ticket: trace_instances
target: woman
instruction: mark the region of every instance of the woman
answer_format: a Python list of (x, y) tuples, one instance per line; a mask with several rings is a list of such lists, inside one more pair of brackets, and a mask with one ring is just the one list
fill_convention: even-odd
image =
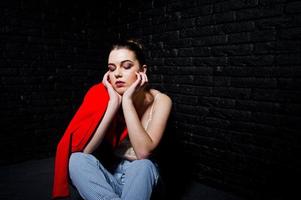
[[(150, 157), (158, 145), (162, 137), (171, 109), (172, 102), (170, 98), (166, 95), (157, 90), (148, 88), (147, 67), (141, 45), (135, 41), (124, 41), (113, 45), (108, 58), (108, 72), (104, 75), (102, 83), (108, 96), (108, 100), (105, 104), (103, 114), (97, 116), (94, 121), (98, 121), (95, 129), (87, 136), (87, 132), (92, 129), (86, 124), (76, 128), (78, 123), (70, 123), (68, 128), (64, 135), (69, 131), (71, 136), (64, 140), (71, 141), (71, 145), (67, 142), (58, 145), (57, 156), (67, 147), (58, 147), (60, 146), (71, 146), (71, 154), (69, 158), (69, 178), (84, 199), (121, 199), (138, 200), (150, 199), (152, 189), (156, 184), (159, 175), (156, 165), (151, 161)], [(110, 170), (99, 160), (94, 155), (97, 149), (104, 145), (108, 140), (111, 145), (111, 149), (118, 161), (117, 166)], [(79, 116), (93, 116), (81, 113), (88, 112), (83, 110), (89, 110), (88, 106), (81, 106), (86, 108), (80, 108), (76, 115)], [(60, 197), (58, 190), (59, 181), (55, 178), (55, 185), (53, 197)], [(62, 159), (56, 158), (56, 177), (60, 174), (60, 163)], [(95, 102), (93, 105), (99, 106), (96, 100), (88, 100), (92, 95), (86, 95), (85, 99), (83, 104), (89, 105), (88, 101)], [(78, 140), (81, 147), (74, 149), (74, 140)], [(79, 138), (78, 135), (86, 135)], [(63, 195), (68, 193), (61, 192)], [(76, 120), (81, 122), (84, 120)], [(86, 131), (78, 131), (82, 129)]]

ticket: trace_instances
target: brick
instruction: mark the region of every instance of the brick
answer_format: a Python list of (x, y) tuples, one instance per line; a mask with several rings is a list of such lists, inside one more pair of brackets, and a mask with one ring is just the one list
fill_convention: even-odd
[(152, 21), (148, 19), (143, 19), (145, 20), (140, 20), (132, 23), (127, 26), (129, 30), (130, 29), (132, 30), (145, 26), (150, 26)]
[(244, 21), (240, 22), (231, 23), (216, 25), (215, 28), (216, 28), (215, 32), (211, 31), (214, 32), (211, 34), (220, 34), (225, 33), (227, 34), (232, 33), (245, 32), (252, 31), (256, 30), (255, 23), (254, 21)]
[(237, 100), (236, 102), (236, 106), (238, 109), (245, 110), (249, 110), (261, 112), (276, 113), (282, 112), (281, 111), (281, 104), (280, 104), (277, 102), (267, 102), (263, 101), (245, 100)]
[(246, 132), (246, 133), (259, 135), (261, 134), (266, 136), (275, 134), (277, 129), (273, 126), (269, 125), (265, 125), (252, 122), (235, 121), (231, 121), (231, 130), (238, 131)]
[(176, 102), (175, 103), (183, 104), (188, 105), (195, 105), (193, 106), (197, 105), (198, 101), (198, 97), (197, 96), (193, 96), (189, 95), (190, 96), (184, 95), (182, 95), (177, 93), (175, 94), (174, 94), (172, 99)]
[(272, 30), (270, 31), (257, 31), (250, 33), (250, 41), (255, 42), (270, 41), (274, 41), (276, 38), (276, 31)]
[(282, 110), (278, 113), (288, 114), (292, 115), (299, 116), (299, 115), (301, 112), (301, 105), (297, 103), (292, 103), (290, 104), (282, 105), (281, 109), (282, 107)]
[(295, 2), (290, 2), (286, 5), (285, 10), (285, 12), (291, 14), (300, 13), (301, 11), (300, 12), (301, 8), (301, 3), (297, 1)]
[(230, 109), (218, 108), (214, 108), (210, 110), (214, 116), (215, 116), (222, 119), (229, 120), (237, 120), (248, 121), (252, 119), (252, 115), (250, 111), (246, 111)]
[(280, 78), (278, 79), (277, 80), (277, 88), (282, 89), (294, 90), (298, 90), (301, 89), (301, 80), (296, 78)]
[(260, 1), (259, 5), (261, 6), (268, 7), (272, 7), (276, 5), (274, 4), (278, 5), (277, 4), (285, 2), (285, 0), (264, 0)]
[(209, 109), (205, 107), (201, 106), (189, 105), (185, 105), (179, 104), (176, 109), (177, 109), (177, 112), (191, 114), (195, 115), (200, 116), (200, 117), (205, 116), (209, 113)]
[(252, 88), (277, 88), (277, 80), (274, 78), (251, 78), (253, 77), (242, 78), (236, 77), (238, 78), (231, 78), (231, 84), (229, 84), (233, 87)]
[(174, 75), (172, 76), (165, 75), (164, 77), (163, 75), (163, 82), (169, 83), (180, 84), (189, 84), (193, 83), (193, 79), (194, 77), (192, 75), (186, 76), (181, 75), (175, 76)]
[(239, 76), (247, 76), (248, 78), (249, 74), (251, 74), (256, 77), (264, 77), (268, 76), (273, 77), (299, 77), (301, 72), (300, 71), (297, 67), (262, 67), (256, 68), (248, 66), (242, 66), (240, 67), (229, 67), (223, 68), (222, 74), (226, 75)]
[(268, 42), (256, 43), (254, 46), (254, 54), (274, 54), (276, 50), (275, 48), (276, 46), (276, 42), (274, 41), (270, 41)]
[(183, 38), (185, 39), (181, 39), (170, 41), (172, 40), (168, 41), (165, 41), (164, 45), (165, 44), (167, 48), (177, 48), (177, 50), (180, 48), (188, 48), (192, 46), (192, 39), (188, 38)]
[(282, 54), (276, 56), (275, 60), (276, 64), (280, 66), (285, 65), (300, 65), (301, 61), (300, 53), (296, 53), (298, 54), (284, 54), (280, 55)]
[(198, 75), (194, 75), (192, 76), (193, 80), (193, 83), (197, 85), (208, 86), (213, 84), (213, 77), (211, 76)]
[(298, 128), (300, 128), (300, 126), (298, 123), (299, 120), (300, 122), (300, 117), (290, 116), (276, 114), (272, 114), (259, 112), (254, 112), (253, 114), (252, 112), (253, 121), (270, 125), (287, 126)]
[(176, 74), (184, 74), (182, 75), (186, 74), (191, 75), (191, 74), (198, 75), (212, 75), (213, 71), (213, 69), (211, 67), (199, 65), (200, 66), (195, 66), (187, 67), (189, 66), (181, 67), (177, 68), (177, 72), (179, 72)]
[(228, 42), (228, 38), (227, 35), (214, 35), (212, 36), (207, 36), (196, 38), (195, 37), (192, 43), (191, 41), (191, 46), (210, 46), (215, 45), (226, 44)]
[(277, 5), (274, 7), (270, 8), (264, 7), (254, 8), (244, 9), (236, 12), (236, 17), (238, 21), (244, 20), (257, 19), (261, 18), (278, 16), (283, 14), (283, 6), (281, 5)]
[(230, 98), (245, 99), (250, 99), (251, 93), (251, 89), (247, 88), (234, 88), (228, 87), (230, 88), (224, 87), (214, 87), (213, 90), (213, 96), (224, 97)]
[(189, 58), (171, 58), (173, 59), (168, 58), (164, 60), (164, 64), (168, 66), (191, 66), (192, 64), (192, 59), (188, 57)]
[(273, 101), (277, 100), (279, 102), (288, 102), (295, 103), (299, 101), (300, 101), (301, 96), (300, 91), (296, 91), (278, 90), (274, 90), (258, 89), (254, 89), (253, 96), (254, 99), (258, 100)]
[(156, 58), (149, 60), (148, 64), (149, 62), (149, 66), (155, 65), (162, 66), (164, 63), (164, 59), (162, 58)]
[(185, 18), (189, 18), (201, 16), (204, 16), (212, 14), (213, 10), (213, 5), (211, 4), (207, 5), (203, 5), (199, 7), (196, 7), (185, 10), (182, 14), (182, 17)]
[(230, 125), (231, 124), (229, 120), (227, 119), (228, 120), (218, 118), (215, 116), (213, 117), (207, 117), (201, 121), (201, 124), (205, 126), (217, 128), (227, 129)]
[(241, 44), (237, 45), (233, 45), (217, 46), (211, 47), (211, 51), (213, 56), (219, 56), (236, 55), (247, 55), (251, 54), (252, 50), (253, 50), (252, 45), (246, 44)]
[(217, 76), (213, 78), (214, 82), (213, 80), (213, 85), (216, 86), (223, 86), (221, 87), (226, 86), (230, 86), (230, 78), (228, 77)]
[(291, 17), (284, 17), (280, 16), (282, 17), (269, 18), (267, 19), (262, 19), (258, 20), (255, 22), (255, 26), (260, 30), (272, 30), (279, 29), (288, 28), (292, 26), (292, 21)]
[(275, 50), (278, 54), (282, 54), (295, 53), (300, 52), (301, 50), (299, 47), (301, 46), (301, 39), (300, 41), (296, 40), (294, 41), (278, 41), (275, 46)]
[(145, 11), (141, 12), (141, 18), (150, 18), (163, 15), (166, 13), (166, 9), (165, 8), (160, 6), (161, 7), (152, 8), (148, 10), (143, 10)]
[(174, 30), (185, 29), (183, 28), (194, 27), (195, 25), (195, 21), (192, 17), (192, 19), (183, 19), (169, 22), (166, 26), (166, 30), (170, 31)]
[(161, 50), (162, 49), (155, 51), (150, 52), (152, 53), (150, 54), (152, 58), (161, 59), (159, 58), (170, 57), (177, 57), (177, 51), (172, 50), (168, 49), (163, 49)]
[(179, 38), (179, 32), (177, 31), (169, 31), (171, 32), (166, 32), (159, 34), (153, 35), (153, 40), (158, 41), (172, 41)]
[(298, 39), (299, 41), (301, 38), (301, 28), (299, 27), (294, 27), (296, 28), (291, 28), (283, 29), (279, 30), (278, 35), (280, 39), (285, 39), (294, 40)]
[(229, 56), (229, 58), (228, 60), (231, 65), (238, 66), (272, 66), (275, 62), (275, 60), (274, 55), (262, 55), (258, 56)]
[(200, 58), (194, 57), (196, 58), (192, 58), (192, 61), (194, 65), (201, 66), (222, 66), (227, 64), (227, 58), (225, 57), (208, 57)]
[(231, 44), (240, 43), (244, 43), (251, 42), (250, 36), (250, 32), (244, 32), (242, 33), (237, 33), (229, 34), (228, 37), (228, 42)]
[(214, 17), (214, 15), (208, 15), (206, 16), (197, 17), (196, 19), (196, 23), (195, 21), (196, 26), (204, 26), (214, 24), (216, 23)]
[(202, 97), (200, 101), (201, 104), (207, 106), (212, 107), (212, 106), (216, 107), (225, 108), (231, 108), (235, 107), (235, 104), (236, 100), (234, 99), (229, 98), (213, 97)]
[(197, 5), (197, 1), (192, 0), (189, 0), (185, 1), (178, 1), (170, 2), (167, 6), (167, 12), (175, 12), (180, 10), (187, 9), (194, 7)]
[(180, 56), (193, 57), (206, 57), (211, 55), (210, 50), (208, 47), (194, 47), (196, 48), (183, 49), (179, 49), (178, 55)]
[(190, 121), (190, 123), (194, 121), (198, 121), (199, 119), (199, 117), (194, 115), (186, 114), (178, 113), (175, 117), (175, 119), (185, 123), (189, 123)]
[(186, 29), (180, 31), (180, 37), (184, 38), (189, 37), (197, 37), (201, 36), (216, 35), (222, 34), (222, 30), (217, 28), (217, 26), (211, 26), (211, 25), (209, 26), (197, 27)]
[(193, 94), (198, 96), (202, 95), (206, 95), (206, 96), (211, 94), (211, 89), (210, 87), (200, 86), (186, 85), (182, 85), (176, 84), (178, 85), (166, 85), (167, 89), (169, 89), (171, 93), (176, 93), (178, 92), (182, 94), (188, 94), (186, 95)]
[(214, 12), (223, 12), (231, 10), (239, 10), (243, 8), (248, 8), (257, 6), (258, 2), (257, 0), (241, 1), (229, 0), (231, 1), (223, 2), (218, 2), (214, 4)]
[(214, 14), (214, 20), (216, 24), (231, 22), (235, 21), (236, 17), (236, 13), (232, 11), (231, 12), (219, 13)]
[(174, 74), (179, 74), (178, 71), (180, 70), (178, 70), (179, 68), (175, 66), (153, 66), (152, 70), (152, 74), (167, 74), (165, 75)]

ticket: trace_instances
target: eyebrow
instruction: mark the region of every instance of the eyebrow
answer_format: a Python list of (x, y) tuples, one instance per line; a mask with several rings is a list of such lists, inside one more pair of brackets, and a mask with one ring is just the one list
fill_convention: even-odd
[[(133, 61), (129, 60), (124, 60), (119, 63), (122, 64), (126, 62), (130, 62), (133, 63)], [(113, 63), (108, 63), (108, 65), (112, 65), (117, 66)]]

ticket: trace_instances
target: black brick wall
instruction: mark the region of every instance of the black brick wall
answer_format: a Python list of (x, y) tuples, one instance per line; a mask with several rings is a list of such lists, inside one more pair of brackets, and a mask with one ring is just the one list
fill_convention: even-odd
[(103, 49), (99, 47), (100, 42), (104, 37), (99, 27), (103, 27), (103, 12), (98, 12), (106, 7), (97, 8), (90, 5), (75, 2), (69, 3), (46, 1), (5, 1), (0, 3), (0, 29), (1, 47), (0, 62), (1, 84), (1, 153), (1, 164), (12, 163), (34, 158), (54, 156), (56, 145), (72, 116), (80, 104), (84, 94), (91, 85), (102, 79)]
[[(295, 191), (293, 181), (300, 177), (300, 160), (297, 155), (300, 150), (301, 91), (300, 68), (300, 31), (301, 1), (262, 1), (258, 0), (244, 1), (231, 1), (181, 0), (159, 1), (149, 1), (119, 2), (115, 4), (116, 12), (111, 14), (112, 30), (116, 37), (133, 36), (144, 39), (148, 48), (152, 85), (169, 94), (173, 99), (174, 104), (172, 118), (170, 125), (172, 130), (169, 136), (176, 138), (173, 151), (177, 154), (172, 156), (172, 151), (168, 151), (169, 162), (180, 157), (179, 162), (174, 161), (175, 170), (167, 169), (171, 176), (187, 173), (202, 182), (254, 198), (281, 198)], [(178, 182), (177, 176), (172, 182)]]
[(142, 38), (148, 50), (150, 78), (155, 87), (169, 94), (173, 100), (173, 111), (169, 125), (164, 156), (169, 156), (168, 162), (174, 164), (172, 171), (165, 169), (171, 181), (179, 181), (175, 174), (182, 178), (187, 174), (201, 182), (246, 196), (260, 199), (281, 198), (295, 191), (293, 181), (300, 177), (300, 152), (301, 92), (301, 56), (300, 52), (301, 40), (301, 2), (281, 0), (218, 0), (120, 1), (114, 0), (97, 7), (91, 4), (76, 3), (68, 5), (52, 4), (48, 1), (38, 4), (19, 3), (15, 5), (4, 5), (1, 11), (1, 27), (0, 34), (2, 55), (0, 59), (1, 85), (1, 109), (4, 132), (1, 142), (6, 158), (3, 163), (53, 155), (56, 144), (88, 87), (99, 80), (105, 68), (101, 67), (105, 58), (103, 50), (112, 39), (120, 37), (132, 36)]

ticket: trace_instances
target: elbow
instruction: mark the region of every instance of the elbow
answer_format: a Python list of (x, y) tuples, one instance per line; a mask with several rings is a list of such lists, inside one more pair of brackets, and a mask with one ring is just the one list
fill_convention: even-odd
[(137, 159), (140, 160), (149, 158), (149, 157), (151, 154), (151, 152), (146, 151), (144, 152), (140, 152), (136, 154)]

